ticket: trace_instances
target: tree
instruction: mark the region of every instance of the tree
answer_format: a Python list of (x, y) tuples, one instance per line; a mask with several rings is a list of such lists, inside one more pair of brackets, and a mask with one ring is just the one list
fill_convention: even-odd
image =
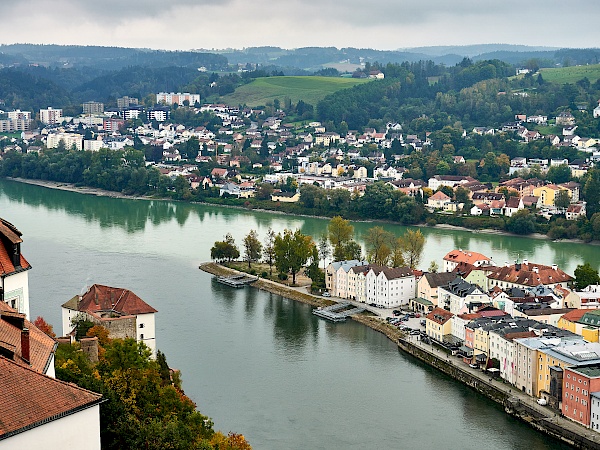
[(266, 261), (269, 265), (270, 276), (272, 276), (272, 268), (275, 262), (276, 252), (275, 254), (275, 249), (274, 245), (276, 236), (274, 231), (270, 228), (269, 228), (266, 235), (263, 248), (263, 255)]
[(258, 238), (257, 230), (250, 230), (250, 232), (245, 236), (243, 241), (244, 249), (244, 258), (248, 263), (248, 268), (251, 268), (251, 263), (256, 261), (260, 259), (261, 254), (262, 250), (262, 245)]
[(536, 229), (535, 220), (528, 210), (525, 209), (517, 212), (512, 215), (508, 220), (506, 224), (506, 230), (516, 234), (524, 235), (533, 233)]
[(561, 189), (556, 195), (555, 197), (555, 201), (554, 202), (556, 207), (559, 208), (565, 209), (569, 207), (571, 199), (569, 193), (569, 191), (565, 189)]
[(331, 251), (328, 240), (328, 237), (326, 233), (323, 233), (320, 238), (318, 242), (318, 248), (319, 258), (324, 261), (324, 268), (325, 268), (327, 264), (327, 260), (331, 254)]
[(362, 260), (362, 248), (355, 240), (351, 240), (345, 244), (343, 248), (344, 260), (358, 260), (358, 261)]
[(35, 326), (47, 335), (53, 338), (57, 337), (56, 336), (55, 332), (53, 331), (53, 327), (44, 320), (42, 316), (38, 316), (33, 323)]
[(376, 226), (369, 229), (365, 237), (365, 243), (367, 250), (367, 258), (370, 263), (383, 266), (387, 265), (389, 261), (392, 252), (391, 247), (392, 243), (395, 239), (392, 233), (385, 231), (382, 227)]
[(428, 272), (433, 273), (437, 273), (439, 269), (439, 267), (436, 261), (432, 260), (429, 266), (428, 271)]
[(556, 166), (552, 166), (547, 170), (546, 178), (553, 183), (557, 184), (564, 183), (568, 182), (571, 178), (571, 170), (567, 164), (563, 164)]
[(581, 290), (585, 288), (590, 285), (595, 285), (600, 283), (600, 277), (598, 271), (591, 266), (589, 262), (582, 265), (578, 265), (574, 272), (575, 278), (574, 282), (576, 289)]
[(276, 266), (281, 273), (286, 273), (290, 272), (292, 275), (292, 284), (295, 284), (298, 271), (303, 267), (311, 256), (314, 245), (312, 238), (301, 233), (299, 229), (294, 232), (286, 228), (283, 233), (283, 236), (280, 232), (275, 238), (274, 246), (276, 258)]
[(392, 245), (391, 263), (392, 267), (402, 267), (406, 265), (404, 257), (404, 252), (403, 241), (400, 237), (393, 240)]
[(408, 229), (401, 238), (405, 256), (405, 261), (411, 269), (416, 269), (420, 262), (425, 242), (425, 238), (419, 229), (415, 231)]
[(595, 213), (600, 212), (600, 169), (594, 168), (589, 170), (587, 175), (587, 179), (584, 185), (583, 192), (583, 196), (587, 203), (586, 209), (588, 213), (588, 217), (590, 217)]
[(226, 261), (230, 262), (235, 259), (239, 258), (240, 254), (239, 250), (235, 244), (234, 240), (230, 233), (227, 233), (225, 237), (224, 241), (216, 241), (211, 249), (211, 259), (219, 261)]
[(345, 260), (344, 245), (353, 238), (354, 229), (348, 220), (344, 219), (340, 216), (334, 216), (330, 221), (328, 227), (328, 234), (329, 240), (334, 249), (333, 254), (335, 261)]

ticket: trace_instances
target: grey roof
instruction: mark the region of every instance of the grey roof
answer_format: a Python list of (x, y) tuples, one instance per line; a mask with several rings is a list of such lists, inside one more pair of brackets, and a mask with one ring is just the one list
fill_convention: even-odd
[(431, 288), (435, 288), (446, 285), (450, 282), (456, 278), (456, 274), (449, 272), (441, 272), (437, 273), (429, 273), (423, 274)]

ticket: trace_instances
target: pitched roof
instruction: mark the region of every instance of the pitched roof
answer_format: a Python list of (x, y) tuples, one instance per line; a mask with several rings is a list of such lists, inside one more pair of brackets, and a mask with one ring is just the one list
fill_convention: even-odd
[(476, 252), (455, 249), (446, 254), (443, 259), (446, 261), (457, 262), (455, 263), (464, 262), (471, 264), (474, 264), (478, 261), (488, 261), (492, 259), (480, 253)]
[(383, 272), (385, 276), (388, 280), (406, 277), (414, 276), (412, 270), (408, 267), (403, 267), (391, 268), (383, 266), (370, 265), (370, 269), (377, 275)]
[(444, 309), (438, 308), (434, 308), (425, 318), (441, 325), (447, 322), (454, 314)]
[(3, 398), (0, 404), (0, 440), (25, 431), (29, 429), (63, 417), (101, 403), (101, 395), (38, 373), (33, 370), (19, 365), (3, 357), (0, 357), (0, 390)]
[[(37, 328), (34, 324), (25, 319), (25, 315), (19, 313), (4, 302), (0, 301), (0, 346), (3, 355), (14, 353), (13, 361), (21, 365), (27, 366), (40, 373), (45, 373), (52, 360), (56, 345), (56, 341)], [(30, 363), (26, 362), (22, 357), (21, 336), (23, 328), (29, 329), (29, 355)]]
[(127, 315), (135, 315), (152, 313), (156, 313), (157, 311), (132, 292), (126, 289), (94, 284), (88, 290), (81, 298), (78, 305), (77, 310), (91, 313), (108, 312), (108, 311)]
[(432, 200), (448, 200), (451, 198), (442, 191), (438, 191), (432, 195), (429, 199)]
[(23, 242), (21, 238), (22, 234), (16, 227), (9, 222), (1, 218), (0, 219), (0, 275), (5, 276), (16, 272), (30, 269), (32, 267), (20, 253), (20, 267), (15, 267), (12, 257), (14, 246)]
[(562, 316), (562, 318), (570, 322), (577, 322), (588, 312), (590, 312), (588, 310), (580, 309), (577, 309), (570, 311)]
[(549, 266), (527, 262), (527, 264), (523, 263), (518, 263), (513, 265), (501, 267), (495, 272), (490, 273), (487, 278), (491, 279), (511, 283), (524, 286), (537, 286), (541, 284), (547, 285), (571, 281), (572, 277), (564, 272), (556, 266)]
[(424, 278), (426, 279), (428, 283), (431, 288), (436, 288), (440, 286), (447, 285), (448, 283), (456, 278), (456, 274), (451, 272), (441, 272), (437, 273), (428, 273), (424, 274)]

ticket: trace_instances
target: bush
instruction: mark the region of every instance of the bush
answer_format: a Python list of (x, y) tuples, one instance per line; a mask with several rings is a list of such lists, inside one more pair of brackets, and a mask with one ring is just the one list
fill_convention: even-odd
[(264, 278), (268, 278), (269, 275), (268, 272), (264, 271), (261, 273), (261, 277)]
[(288, 275), (285, 273), (279, 273), (278, 275), (278, 279), (283, 281), (288, 279)]
[(437, 221), (433, 218), (429, 218), (428, 220), (427, 218), (426, 224), (431, 227), (437, 225)]
[(248, 273), (251, 275), (256, 275), (256, 271), (253, 267), (252, 269), (250, 269)]

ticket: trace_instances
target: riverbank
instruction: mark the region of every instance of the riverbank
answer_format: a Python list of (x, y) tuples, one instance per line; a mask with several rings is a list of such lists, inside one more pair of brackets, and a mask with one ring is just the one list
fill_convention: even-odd
[[(355, 321), (383, 334), (396, 344), (400, 350), (470, 387), (503, 407), (506, 413), (528, 424), (533, 428), (575, 448), (584, 449), (600, 449), (600, 435), (562, 417), (549, 407), (538, 405), (534, 398), (517, 390), (513, 386), (492, 378), (480, 370), (471, 368), (460, 360), (453, 357), (444, 350), (422, 342), (414, 336), (407, 335), (376, 316), (365, 314), (350, 316)], [(260, 279), (251, 286), (294, 300), (317, 307), (326, 306), (335, 302), (268, 280)], [(244, 273), (209, 261), (200, 265), (199, 269), (211, 274), (220, 276), (235, 275)]]
[[(7, 177), (7, 179), (18, 182), (53, 189), (90, 195), (123, 199), (178, 201), (167, 197), (145, 196), (133, 195), (125, 194), (121, 192), (111, 191), (68, 183), (43, 180), (39, 180)], [(527, 235), (519, 235), (502, 230), (492, 229), (475, 229), (454, 225), (441, 223), (431, 226), (422, 223), (409, 226), (416, 227), (427, 227), (445, 230), (467, 231), (471, 233), (497, 235), (520, 238), (526, 238), (542, 240), (550, 240), (549, 236), (538, 233), (534, 233)], [(329, 221), (332, 217), (315, 215), (292, 213), (270, 209), (260, 208), (250, 208), (243, 206), (229, 205), (207, 202), (188, 202), (194, 204), (247, 211), (271, 213), (272, 214), (323, 219)], [(397, 223), (385, 220), (368, 219), (353, 219), (352, 222), (362, 223), (385, 224), (397, 224)], [(600, 245), (600, 241), (585, 242), (579, 239), (560, 239), (559, 242), (570, 243), (576, 243), (596, 245)]]

